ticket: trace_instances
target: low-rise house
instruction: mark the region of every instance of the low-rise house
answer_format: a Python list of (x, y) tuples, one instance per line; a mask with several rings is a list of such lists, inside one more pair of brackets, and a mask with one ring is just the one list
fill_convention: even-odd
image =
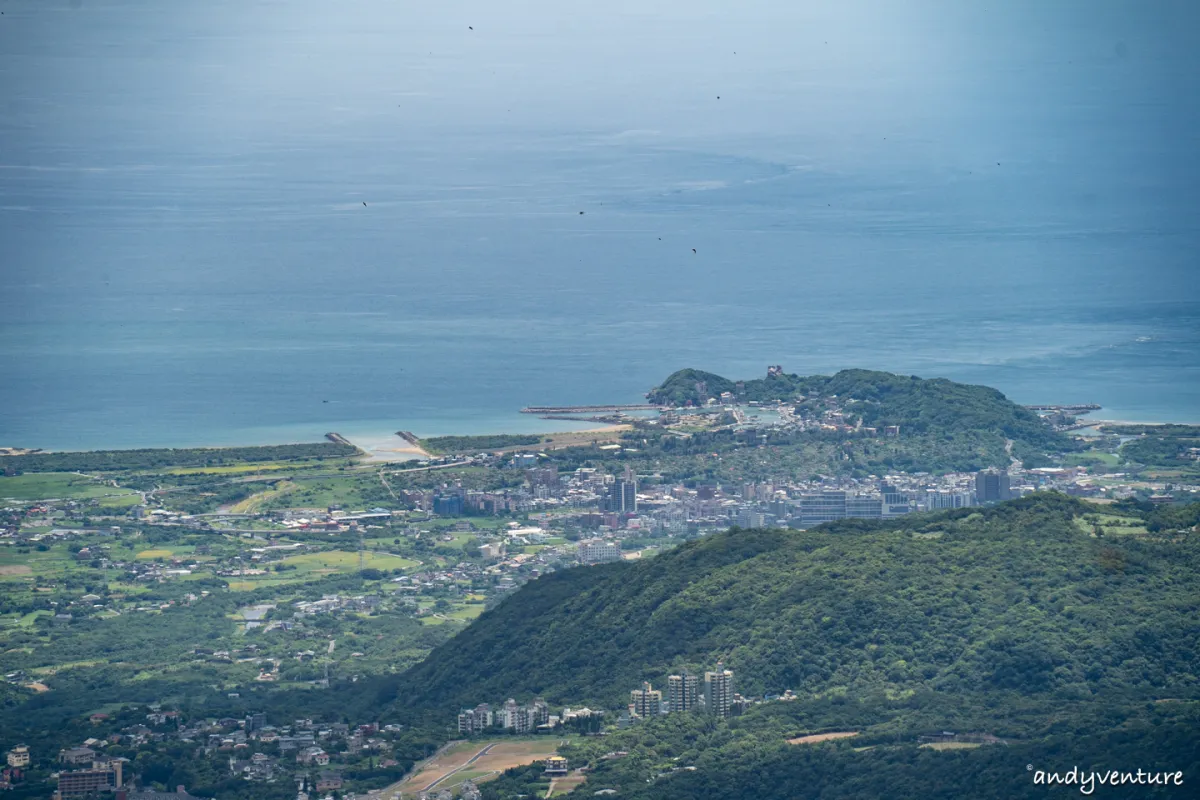
[(324, 766), (329, 764), (329, 756), (322, 748), (315, 746), (309, 746), (300, 751), (296, 757), (297, 763), (308, 764), (315, 764), (319, 766)]
[(323, 772), (318, 775), (316, 786), (318, 792), (338, 790), (342, 788), (344, 782), (340, 773), (334, 772)]
[(60, 752), (59, 759), (61, 763), (72, 765), (90, 764), (94, 761), (97, 754), (94, 750), (88, 747), (73, 748), (65, 749)]

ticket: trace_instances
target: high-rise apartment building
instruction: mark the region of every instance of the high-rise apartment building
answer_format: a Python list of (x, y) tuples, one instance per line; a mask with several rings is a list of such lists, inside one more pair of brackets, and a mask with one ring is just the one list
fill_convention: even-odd
[(976, 474), (976, 494), (978, 503), (997, 502), (1011, 499), (1011, 494), (1009, 476), (1006, 472), (995, 470), (986, 470)]
[(536, 697), (530, 708), (533, 713), (535, 726), (548, 723), (549, 719), (549, 707), (543, 697)]
[(708, 712), (722, 717), (729, 717), (733, 699), (733, 673), (729, 670), (725, 669), (723, 663), (718, 662), (716, 671), (705, 672), (705, 704)]
[(662, 692), (658, 690), (653, 690), (650, 683), (644, 682), (641, 689), (631, 691), (631, 703), (634, 713), (643, 718), (660, 715), (662, 707)]
[(678, 675), (669, 675), (668, 680), (668, 708), (671, 713), (697, 710), (699, 700), (699, 677), (685, 673)]
[(493, 725), (493, 715), (490, 707), (486, 702), (473, 709), (464, 709), (458, 716), (458, 732), (467, 734), (480, 733)]
[(607, 510), (618, 513), (633, 513), (637, 512), (636, 480), (631, 477), (618, 479), (610, 486), (607, 501)]

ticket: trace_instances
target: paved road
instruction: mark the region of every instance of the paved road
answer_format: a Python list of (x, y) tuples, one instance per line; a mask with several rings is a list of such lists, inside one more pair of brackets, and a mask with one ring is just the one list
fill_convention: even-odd
[(463, 764), (426, 786), (423, 791), (427, 792), (432, 790), (438, 785), (460, 771), (464, 770), (484, 755), (488, 754), (493, 747), (497, 746), (498, 743), (486, 746), (474, 755)]

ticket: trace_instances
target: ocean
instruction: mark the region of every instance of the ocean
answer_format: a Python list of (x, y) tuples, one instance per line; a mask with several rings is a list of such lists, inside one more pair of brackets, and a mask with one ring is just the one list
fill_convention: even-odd
[(942, 3), (616, 2), (579, 9), (560, 3), (221, 0), (184, 4), (134, 0), (6, 0), (0, 33), (0, 445), (64, 450), (316, 441), (329, 430), (368, 440), (402, 429), (424, 435), (552, 430), (568, 426), (517, 414), (524, 405), (638, 402), (648, 389), (682, 366), (748, 379), (775, 363), (801, 375), (861, 367), (992, 385), (1020, 403), (1101, 403), (1100, 418), (1200, 423), (1200, 46), (1200, 9), (1187, 2)]

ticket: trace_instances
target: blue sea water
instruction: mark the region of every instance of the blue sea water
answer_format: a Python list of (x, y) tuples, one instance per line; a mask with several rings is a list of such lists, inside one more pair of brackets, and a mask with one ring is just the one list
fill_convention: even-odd
[(430, 434), (547, 430), (555, 425), (515, 413), (523, 405), (634, 401), (673, 370), (688, 365), (735, 377), (756, 377), (771, 363), (802, 374), (865, 367), (993, 385), (1018, 402), (1100, 402), (1104, 418), (1200, 422), (1200, 52), (1195, 4), (1102, 1), (974, 3), (613, 2), (578, 8), (563, 3), (217, 0), (201, 3), (6, 0), (0, 37), (0, 444), (58, 449), (313, 441), (329, 430), (363, 438), (400, 429)]

